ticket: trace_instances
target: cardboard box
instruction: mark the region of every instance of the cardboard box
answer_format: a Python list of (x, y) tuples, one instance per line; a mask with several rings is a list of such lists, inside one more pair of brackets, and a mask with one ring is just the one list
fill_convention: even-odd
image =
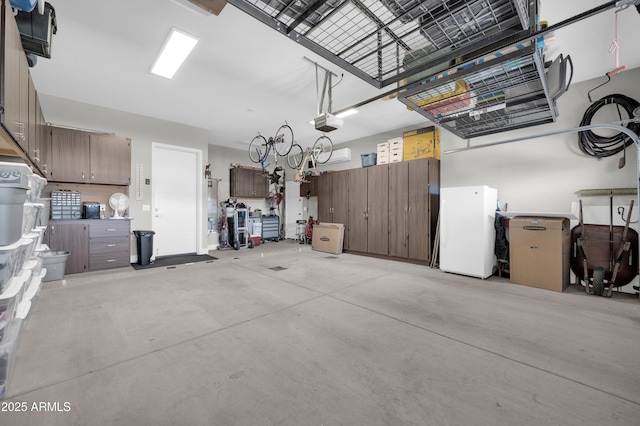
[(439, 129), (432, 126), (403, 133), (403, 158), (405, 161), (424, 158), (435, 158), (440, 160), (440, 129)]
[(345, 228), (343, 224), (333, 223), (321, 223), (313, 226), (312, 243), (312, 250), (336, 254), (342, 253), (344, 240), (344, 230)]
[(510, 272), (510, 279), (513, 283), (561, 292), (569, 285), (570, 257), (570, 223), (568, 218), (529, 217), (514, 217), (509, 222)]

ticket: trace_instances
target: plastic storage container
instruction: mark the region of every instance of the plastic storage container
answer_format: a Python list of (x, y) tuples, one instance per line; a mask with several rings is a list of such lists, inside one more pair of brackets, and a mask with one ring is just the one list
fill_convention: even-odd
[(366, 154), (361, 154), (361, 157), (362, 167), (367, 167), (371, 166), (376, 165), (377, 154), (375, 153), (368, 153)]
[(24, 293), (24, 285), (26, 276), (31, 274), (24, 273), (26, 274), (19, 276), (14, 276), (9, 283), (5, 290), (0, 296), (0, 334), (4, 333), (12, 320), (15, 316), (16, 309), (21, 300)]
[(22, 320), (18, 319), (13, 319), (0, 339), (0, 398), (3, 398), (7, 393), (12, 375), (15, 361), (15, 356), (17, 351), (18, 341), (22, 325)]
[(22, 251), (23, 249), (22, 244), (20, 241), (10, 245), (0, 247), (0, 292), (1, 294), (4, 288), (9, 282), (16, 271), (18, 260), (22, 258)]
[(23, 164), (15, 163), (0, 162), (0, 219), (0, 246), (4, 246), (12, 244), (20, 239), (22, 232), (24, 205), (29, 187), (29, 178), (33, 174), (29, 167)]
[(47, 271), (43, 281), (46, 282), (63, 279), (65, 272), (67, 259), (70, 253), (67, 251), (45, 251), (42, 256), (43, 262), (43, 268)]

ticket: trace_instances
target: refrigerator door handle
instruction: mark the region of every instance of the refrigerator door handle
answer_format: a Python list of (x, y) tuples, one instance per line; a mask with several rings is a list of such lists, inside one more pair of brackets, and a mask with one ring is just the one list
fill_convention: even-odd
[(446, 246), (447, 239), (446, 238), (447, 231), (446, 210), (446, 200), (441, 198), (440, 203), (440, 240), (440, 246), (442, 247)]

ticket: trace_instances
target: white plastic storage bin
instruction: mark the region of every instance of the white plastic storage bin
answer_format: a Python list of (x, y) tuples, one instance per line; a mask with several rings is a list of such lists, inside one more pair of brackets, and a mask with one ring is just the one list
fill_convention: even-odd
[(11, 321), (15, 317), (15, 313), (18, 306), (24, 293), (24, 286), (25, 276), (17, 276), (12, 278), (5, 290), (0, 296), (0, 334), (4, 333)]
[(47, 251), (43, 253), (43, 269), (48, 270), (43, 280), (46, 282), (63, 279), (65, 272), (67, 259), (70, 253), (67, 251)]
[(7, 246), (0, 246), (0, 293), (2, 293), (4, 288), (9, 282), (16, 271), (16, 269), (20, 267), (17, 263), (22, 257), (21, 250), (23, 250), (22, 245), (19, 241), (15, 243)]
[(44, 208), (44, 204), (40, 203), (36, 203), (26, 202), (23, 206), (23, 210), (22, 233), (25, 234), (31, 233), (35, 229), (39, 222), (39, 218)]
[(5, 397), (8, 391), (13, 372), (19, 337), (22, 326), (22, 320), (18, 319), (13, 319), (0, 338), (0, 399)]
[(19, 240), (22, 233), (23, 226), (24, 204), (26, 200), (29, 187), (29, 179), (33, 174), (29, 167), (23, 164), (15, 163), (0, 162), (0, 219), (0, 246), (6, 246), (14, 243)]

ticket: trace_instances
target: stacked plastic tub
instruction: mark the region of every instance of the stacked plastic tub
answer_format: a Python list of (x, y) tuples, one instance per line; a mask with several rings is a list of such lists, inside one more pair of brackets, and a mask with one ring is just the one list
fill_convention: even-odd
[(42, 240), (46, 227), (37, 226), (44, 206), (40, 201), (42, 190), (46, 184), (46, 180), (34, 174), (28, 166), (20, 163), (0, 162), (0, 237), (0, 398), (5, 396), (13, 368), (15, 354), (21, 329), (28, 316), (33, 301), (39, 293), (46, 270), (43, 266), (42, 252)]

